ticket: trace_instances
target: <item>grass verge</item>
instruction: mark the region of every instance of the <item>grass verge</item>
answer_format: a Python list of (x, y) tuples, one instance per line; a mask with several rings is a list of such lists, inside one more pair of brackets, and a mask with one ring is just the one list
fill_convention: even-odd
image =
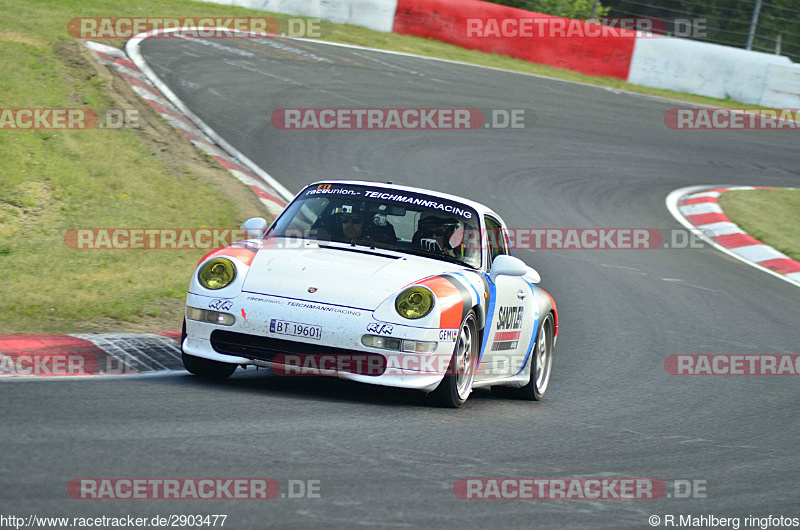
[[(163, 331), (179, 329), (186, 290), (192, 269), (206, 250), (162, 251), (100, 250), (70, 250), (63, 239), (70, 228), (106, 227), (166, 228), (236, 227), (247, 217), (266, 214), (254, 195), (211, 159), (198, 151), (151, 109), (125, 83), (91, 61), (80, 42), (52, 37), (55, 26), (71, 18), (68, 9), (59, 16), (45, 15), (55, 2), (17, 4), (12, 11), (6, 2), (0, 38), (0, 66), (5, 73), (0, 81), (0, 108), (90, 107), (101, 116), (108, 108), (139, 110), (139, 129), (43, 130), (0, 130), (0, 150), (4, 162), (0, 171), (0, 265), (4, 272), (0, 290), (0, 333), (53, 333), (99, 331)], [(51, 27), (24, 27), (49, 21)], [(11, 18), (18, 24), (13, 33), (8, 28)]]
[(742, 190), (723, 193), (719, 200), (720, 206), (729, 218), (751, 236), (800, 262), (800, 190)]
[[(92, 63), (80, 43), (68, 35), (67, 22), (74, 17), (130, 17), (277, 16), (281, 15), (188, 0), (140, 0), (123, 3), (113, 0), (0, 0), (0, 65), (5, 73), (0, 81), (0, 108), (49, 107), (90, 107), (99, 114), (110, 108), (138, 108), (142, 127), (137, 130), (40, 131), (0, 130), (0, 150), (5, 162), (0, 170), (0, 264), (5, 272), (0, 288), (0, 333), (42, 333), (96, 331), (159, 331), (178, 327), (188, 276), (203, 251), (77, 251), (67, 249), (62, 239), (67, 229), (86, 227), (170, 227), (235, 226), (246, 217), (264, 213), (250, 192), (227, 175), (217, 164), (195, 150), (151, 110), (126, 85)], [(336, 24), (328, 40), (472, 63), (709, 105), (747, 107), (739, 103), (638, 86), (615, 79), (598, 78), (420, 38), (376, 32), (360, 27)], [(106, 44), (122, 47), (122, 40), (105, 40)]]

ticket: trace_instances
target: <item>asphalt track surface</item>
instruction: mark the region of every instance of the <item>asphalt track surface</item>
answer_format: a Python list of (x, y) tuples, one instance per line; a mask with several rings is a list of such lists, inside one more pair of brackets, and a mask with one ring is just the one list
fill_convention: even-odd
[[(517, 253), (542, 274), (542, 284), (559, 303), (561, 330), (550, 387), (542, 403), (509, 401), (478, 390), (461, 410), (427, 408), (413, 394), (319, 378), (296, 380), (241, 370), (226, 384), (206, 383), (188, 374), (92, 380), (15, 381), (0, 385), (3, 407), (0, 435), (3, 512), (50, 515), (228, 514), (227, 527), (385, 526), (649, 528), (648, 515), (799, 516), (798, 379), (794, 377), (676, 377), (666, 373), (663, 362), (670, 354), (800, 354), (800, 290), (711, 249), (664, 249), (641, 251), (542, 250)], [(315, 179), (348, 178), (395, 182), (446, 191), (484, 202), (500, 213), (511, 227), (632, 227), (680, 229), (663, 204), (669, 190), (694, 184), (798, 185), (797, 133), (786, 131), (673, 131), (663, 124), (664, 111), (681, 104), (553, 80), (326, 45), (280, 41), (216, 41), (212, 44), (153, 38), (141, 46), (146, 60), (179, 97), (217, 132), (294, 192)], [(525, 129), (454, 131), (281, 131), (270, 125), (271, 112), (285, 107), (455, 107), (528, 110)], [(66, 496), (66, 483), (78, 477), (272, 477), (284, 487), (289, 479), (321, 480), (321, 498), (260, 501), (77, 501)], [(706, 481), (706, 498), (623, 501), (464, 501), (453, 496), (453, 482), (465, 477), (646, 477)]]

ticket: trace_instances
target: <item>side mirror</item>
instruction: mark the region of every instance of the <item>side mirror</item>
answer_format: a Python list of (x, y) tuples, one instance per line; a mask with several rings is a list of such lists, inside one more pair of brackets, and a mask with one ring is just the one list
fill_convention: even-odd
[(528, 272), (524, 276), (525, 280), (532, 284), (536, 284), (540, 282), (541, 278), (539, 274), (534, 268), (528, 267)]
[(524, 276), (528, 274), (531, 269), (521, 260), (509, 255), (498, 255), (493, 261), (490, 273), (490, 279), (494, 284), (497, 277), (502, 275), (513, 276)]
[(267, 221), (263, 218), (259, 217), (251, 218), (243, 222), (240, 228), (245, 232), (245, 239), (261, 239), (269, 226)]

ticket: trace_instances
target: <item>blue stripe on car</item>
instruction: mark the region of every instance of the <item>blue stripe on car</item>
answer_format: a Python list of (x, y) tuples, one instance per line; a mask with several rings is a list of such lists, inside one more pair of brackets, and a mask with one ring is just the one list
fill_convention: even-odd
[(456, 272), (454, 272), (450, 274), (464, 278), (465, 283), (466, 283), (475, 295), (475, 297), (477, 300), (477, 305), (480, 306), (482, 302), (482, 301), (476, 289), (475, 288), (466, 276), (462, 273)]
[[(489, 287), (489, 298), (486, 318), (486, 322), (484, 328), (484, 334), (480, 353), (479, 362), (482, 358), (486, 347), (491, 328), (496, 296), (496, 287), (489, 279), (488, 283)], [(488, 274), (484, 273), (484, 274), (488, 279)]]

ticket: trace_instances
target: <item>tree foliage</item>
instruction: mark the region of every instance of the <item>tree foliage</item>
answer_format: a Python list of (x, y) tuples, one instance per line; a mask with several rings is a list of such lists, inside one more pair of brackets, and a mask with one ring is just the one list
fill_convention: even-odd
[[(591, 16), (595, 0), (489, 0), (494, 3), (550, 15), (568, 18), (585, 18)], [(598, 1), (598, 5), (595, 16), (605, 16), (608, 12), (608, 8), (603, 6)]]

